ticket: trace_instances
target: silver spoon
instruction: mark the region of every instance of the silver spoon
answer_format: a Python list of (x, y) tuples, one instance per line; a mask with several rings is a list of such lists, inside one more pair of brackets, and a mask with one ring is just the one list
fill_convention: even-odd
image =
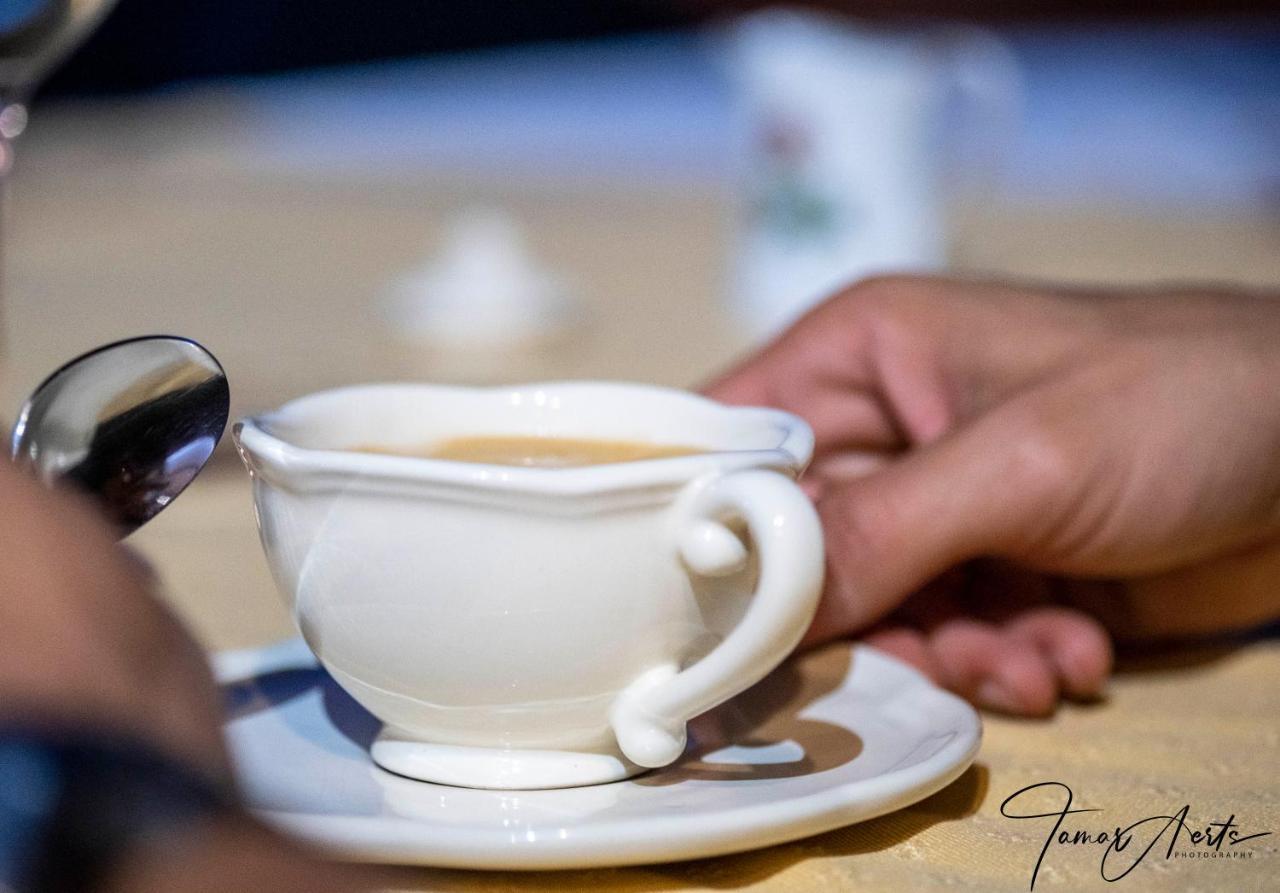
[(160, 512), (190, 483), (210, 457), (226, 425), (229, 412), (229, 388), (222, 366), (205, 348), (190, 339), (168, 336), (147, 336), (108, 344), (74, 359), (49, 376), (25, 402), (12, 431), (12, 460), (47, 484), (69, 483), (94, 497), (124, 537)]

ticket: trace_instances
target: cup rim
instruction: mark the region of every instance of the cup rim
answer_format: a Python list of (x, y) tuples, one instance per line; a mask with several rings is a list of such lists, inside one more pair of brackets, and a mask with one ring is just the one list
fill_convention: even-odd
[[(460, 487), (572, 495), (636, 487), (681, 484), (707, 472), (764, 467), (799, 475), (813, 454), (814, 436), (808, 424), (791, 413), (772, 408), (724, 404), (685, 390), (625, 382), (589, 380), (581, 381), (553, 381), (483, 387), (404, 382), (366, 384), (327, 389), (296, 398), (275, 409), (238, 420), (233, 429), (233, 439), (247, 467), (265, 473), (276, 483), (314, 474), (396, 481), (455, 485)], [(516, 395), (563, 395), (604, 390), (654, 395), (693, 406), (713, 416), (752, 417), (778, 430), (779, 442), (770, 448), (714, 449), (690, 455), (565, 468), (524, 467), (300, 446), (270, 432), (272, 423), (308, 409), (317, 400), (343, 396), (358, 400), (362, 393), (392, 390), (510, 399)]]

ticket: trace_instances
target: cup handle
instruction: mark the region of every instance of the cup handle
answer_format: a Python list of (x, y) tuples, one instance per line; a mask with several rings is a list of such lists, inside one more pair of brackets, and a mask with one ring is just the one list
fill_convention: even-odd
[(824, 567), (823, 541), (820, 523), (810, 501), (791, 479), (770, 470), (745, 470), (693, 483), (676, 505), (678, 550), (694, 573), (710, 576), (729, 574), (742, 567), (748, 555), (737, 535), (724, 524), (728, 518), (742, 518), (759, 554), (759, 579), (749, 607), (739, 623), (716, 648), (692, 665), (677, 672), (673, 666), (658, 667), (642, 675), (619, 694), (610, 711), (610, 723), (623, 754), (634, 763), (650, 768), (667, 765), (678, 758), (687, 744), (686, 722), (757, 682), (798, 644), (814, 615), (822, 587)]

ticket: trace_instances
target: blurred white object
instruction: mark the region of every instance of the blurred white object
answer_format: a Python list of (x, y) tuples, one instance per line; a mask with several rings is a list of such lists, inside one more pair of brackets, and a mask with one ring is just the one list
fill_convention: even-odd
[(582, 323), (582, 308), (560, 276), (543, 266), (530, 251), (517, 220), (503, 211), (473, 207), (453, 220), (439, 254), (393, 283), (385, 307), (402, 373), (409, 377), (478, 384), (554, 375), (558, 368), (547, 358), (561, 358)]
[(562, 281), (533, 258), (519, 225), (510, 214), (492, 209), (469, 209), (452, 222), (441, 254), (401, 278), (391, 290), (388, 317), (401, 335), (451, 341), (468, 346), (487, 347), (549, 335), (566, 327), (571, 321), (573, 304)]
[(976, 30), (937, 32), (891, 32), (858, 27), (839, 17), (772, 9), (743, 19), (733, 28), (730, 54), (736, 98), (739, 203), (731, 299), (753, 331), (762, 336), (777, 331), (837, 287), (867, 275), (890, 271), (929, 271), (945, 265), (946, 155), (956, 149), (942, 140), (953, 93), (985, 109), (980, 118), (986, 128), (1016, 105), (1016, 64), (1000, 42)]

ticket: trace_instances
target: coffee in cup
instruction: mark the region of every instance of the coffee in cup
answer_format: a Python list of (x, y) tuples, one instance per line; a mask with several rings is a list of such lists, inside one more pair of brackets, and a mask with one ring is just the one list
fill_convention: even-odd
[(564, 468), (649, 460), (689, 455), (703, 451), (696, 448), (643, 442), (536, 436), (505, 436), (484, 435), (456, 437), (415, 447), (388, 447), (377, 445), (365, 445), (354, 448), (358, 452), (417, 457), (474, 463), (546, 468)]

